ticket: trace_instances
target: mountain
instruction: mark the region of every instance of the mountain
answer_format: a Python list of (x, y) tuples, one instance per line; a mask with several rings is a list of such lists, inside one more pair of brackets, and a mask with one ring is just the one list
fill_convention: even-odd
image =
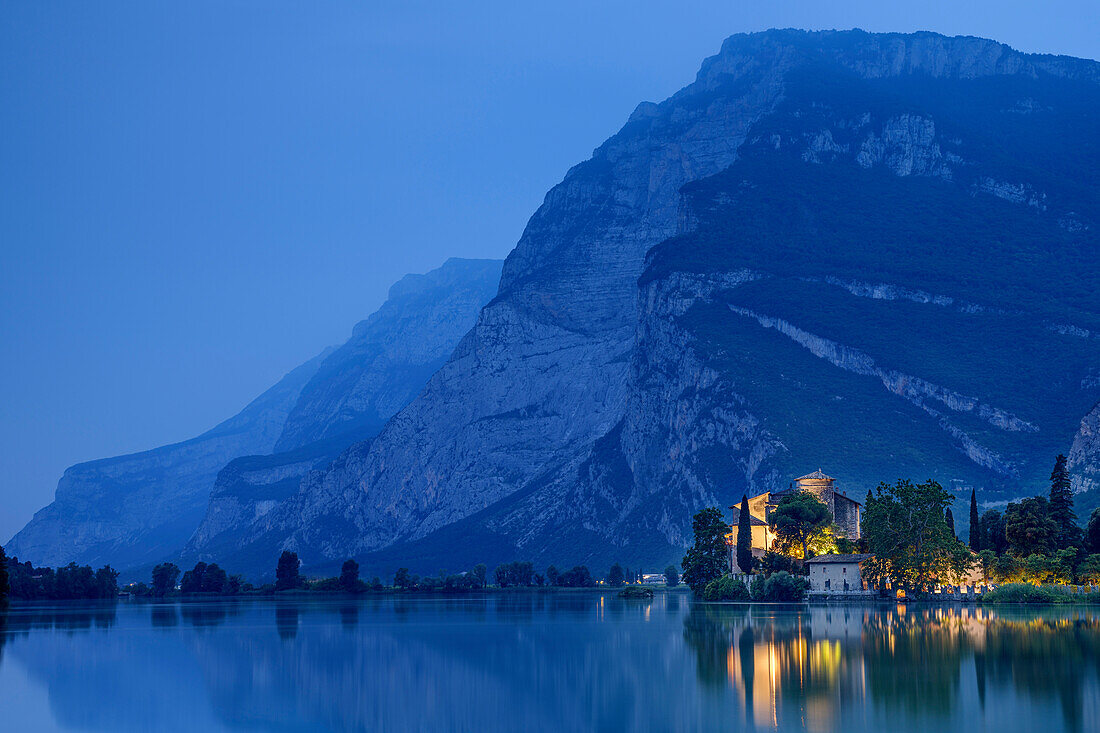
[(603, 567), (615, 560), (657, 568), (680, 557), (695, 510), (784, 485), (810, 468), (825, 467), (856, 497), (881, 480), (934, 477), (959, 492), (975, 486), (986, 503), (1045, 490), (1054, 455), (1069, 449), (1084, 417), (1100, 399), (1100, 311), (1093, 286), (1097, 278), (1099, 64), (1081, 59), (1023, 54), (990, 40), (931, 34), (773, 31), (730, 37), (687, 87), (660, 104), (640, 104), (623, 128), (549, 192), (504, 265), (499, 291), (447, 362), (371, 442), (353, 445), (240, 535), (240, 557), (267, 558), (288, 547), (319, 569), (352, 555), (381, 573), (401, 564), (424, 572), (513, 558)]
[(145, 452), (81, 464), (68, 469), (60, 481), (54, 502), (39, 512), (6, 547), (8, 554), (43, 565), (61, 565), (71, 561), (131, 569), (178, 556), (185, 543), (190, 553), (198, 553), (228, 528), (230, 508), (261, 513), (272, 496), (281, 499), (307, 469), (324, 465), (348, 445), (374, 436), (390, 415), (412, 400), (473, 324), (479, 310), (495, 293), (501, 269), (500, 261), (452, 259), (425, 275), (408, 275), (392, 287), (387, 301), (368, 319), (358, 324), (346, 344), (325, 352), (296, 369), (235, 416), (195, 439)]
[(142, 452), (78, 464), (68, 468), (60, 479), (53, 502), (36, 513), (30, 522), (5, 545), (6, 554), (41, 565), (58, 566), (73, 562), (123, 568), (156, 562), (177, 552), (202, 519), (213, 479), (226, 462), (239, 455), (271, 451), (300, 392), (323, 362), (325, 353), (296, 368), (234, 416), (193, 439)]
[[(325, 359), (305, 387), (287, 419), (272, 455), (243, 456), (229, 463), (217, 475), (204, 519), (182, 553), (185, 565), (197, 560), (229, 562), (228, 567), (252, 568), (253, 564), (230, 560), (247, 526), (296, 492), (301, 478), (312, 470), (324, 468), (349, 445), (372, 438), (393, 415), (416, 397), (431, 375), (445, 363), (464, 334), (474, 325), (479, 311), (497, 292), (502, 263), (496, 260), (453, 259), (425, 275), (409, 275), (391, 287), (387, 301), (370, 318), (356, 325), (349, 340)], [(269, 564), (265, 554), (253, 558), (257, 567)]]

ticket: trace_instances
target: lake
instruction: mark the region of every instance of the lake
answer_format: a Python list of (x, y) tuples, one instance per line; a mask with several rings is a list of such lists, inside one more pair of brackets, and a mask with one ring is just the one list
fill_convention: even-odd
[(949, 607), (722, 605), (694, 604), (686, 593), (659, 591), (653, 601), (628, 601), (596, 592), (526, 593), (457, 598), (419, 597), (248, 599), (226, 601), (13, 606), (4, 617), (0, 646), (0, 728), (15, 731), (219, 731), (692, 731), (701, 730), (1049, 732), (1100, 730), (1100, 615), (1087, 608), (995, 609)]

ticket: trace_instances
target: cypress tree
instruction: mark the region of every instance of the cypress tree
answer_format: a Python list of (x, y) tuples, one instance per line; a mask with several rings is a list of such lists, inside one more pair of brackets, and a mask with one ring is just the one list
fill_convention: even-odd
[(970, 526), (969, 545), (972, 551), (976, 553), (981, 551), (981, 536), (975, 491), (972, 489), (970, 501)]
[(748, 505), (747, 495), (743, 495), (738, 521), (738, 528), (736, 544), (736, 558), (738, 567), (745, 573), (751, 573), (753, 561), (751, 547), (751, 520)]
[(950, 530), (953, 537), (957, 537), (954, 522), (953, 515), (949, 506), (945, 511), (945, 520)]
[(1049, 497), (1051, 517), (1058, 526), (1058, 534), (1056, 540), (1056, 545), (1059, 549), (1068, 547), (1076, 543), (1079, 532), (1073, 508), (1073, 500), (1070, 479), (1066, 464), (1067, 460), (1065, 455), (1059, 454), (1050, 478), (1051, 484)]

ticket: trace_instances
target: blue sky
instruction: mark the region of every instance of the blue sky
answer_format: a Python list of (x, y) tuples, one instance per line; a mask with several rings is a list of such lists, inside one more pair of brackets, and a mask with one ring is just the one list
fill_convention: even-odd
[(623, 123), (638, 101), (662, 99), (691, 81), (701, 61), (732, 33), (779, 27), (926, 30), (991, 37), (1027, 51), (1100, 57), (1100, 15), (1094, 2), (883, 3), (879, 2), (619, 2), (489, 3), (75, 2), (9, 2), (0, 7), (0, 385), (0, 541), (10, 536), (53, 496), (57, 478), (68, 464), (186, 439), (230, 415), (296, 365), (347, 335), (352, 325), (379, 305), (389, 285), (405, 273), (427, 271), (450, 256), (504, 257), (548, 188)]

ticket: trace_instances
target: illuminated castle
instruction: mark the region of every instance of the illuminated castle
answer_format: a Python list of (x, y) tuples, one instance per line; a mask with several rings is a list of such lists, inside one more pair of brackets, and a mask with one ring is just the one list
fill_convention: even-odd
[[(837, 529), (837, 536), (857, 540), (861, 537), (860, 520), (861, 504), (837, 489), (833, 478), (819, 470), (798, 478), (785, 491), (767, 492), (748, 499), (752, 540), (751, 547), (755, 556), (759, 556), (771, 548), (774, 536), (767, 523), (771, 512), (783, 498), (797, 492), (805, 492), (814, 496), (829, 509)], [(733, 530), (731, 541), (736, 544), (737, 530), (737, 521), (742, 504), (738, 503), (730, 507), (734, 514)]]

